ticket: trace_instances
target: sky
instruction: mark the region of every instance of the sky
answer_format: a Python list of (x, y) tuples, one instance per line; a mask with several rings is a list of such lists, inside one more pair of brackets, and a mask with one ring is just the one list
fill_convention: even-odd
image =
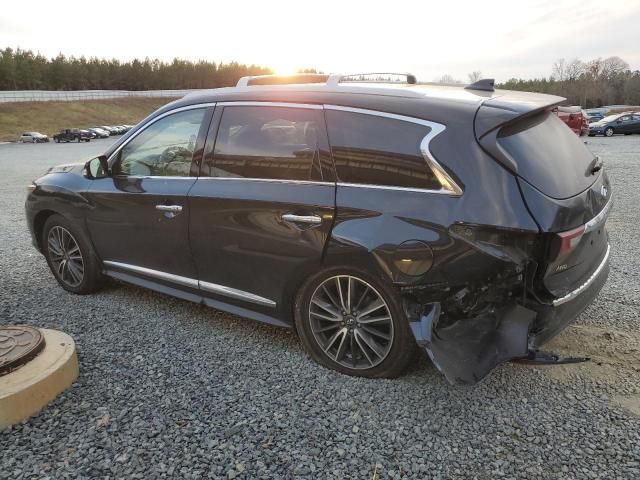
[(3, 7), (0, 12), (0, 47), (31, 49), (49, 57), (62, 53), (77, 56), (115, 58), (126, 60), (149, 57), (170, 60), (175, 57), (191, 60), (230, 61), (268, 66), (283, 74), (302, 68), (316, 68), (326, 73), (387, 72), (411, 72), (423, 81), (434, 81), (447, 73), (464, 82), (471, 71), (481, 71), (483, 77), (504, 81), (510, 78), (536, 78), (550, 75), (553, 62), (559, 58), (586, 60), (617, 55), (627, 61), (633, 70), (640, 69), (640, 0), (618, 0), (609, 2), (586, 0), (567, 0), (383, 1), (278, 1), (228, 0), (224, 2), (187, 0), (154, 2), (110, 0), (61, 4), (40, 0), (2, 0)]

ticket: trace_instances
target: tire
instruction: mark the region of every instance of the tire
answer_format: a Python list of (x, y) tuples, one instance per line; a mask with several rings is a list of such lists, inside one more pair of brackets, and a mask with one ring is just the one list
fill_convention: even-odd
[(611, 137), (614, 135), (614, 131), (612, 127), (607, 127), (604, 132), (604, 135), (607, 137)]
[(32, 143), (37, 143), (37, 141), (34, 137), (32, 140)]
[(81, 142), (81, 138), (79, 135), (77, 138), (77, 142), (80, 143)]
[(55, 143), (59, 143), (60, 142), (58, 138), (56, 138), (54, 139)]
[(101, 270), (101, 265), (90, 243), (84, 234), (68, 219), (55, 213), (47, 219), (44, 225), (41, 238), (42, 248), (48, 264), (54, 276), (63, 289), (76, 294), (88, 294), (99, 290), (104, 280)]
[[(321, 365), (348, 375), (370, 378), (392, 378), (400, 376), (415, 356), (416, 344), (397, 294), (392, 287), (361, 270), (340, 267), (326, 270), (311, 277), (300, 288), (294, 302), (295, 326), (305, 350), (311, 358)], [(340, 281), (344, 301), (348, 304), (346, 316), (333, 307), (339, 303), (337, 286)], [(336, 312), (337, 316), (330, 314), (311, 299)], [(346, 299), (349, 288), (351, 292), (351, 302)], [(375, 348), (368, 348), (373, 337)], [(383, 305), (374, 309), (381, 299)], [(327, 292), (333, 294), (333, 303)], [(374, 308), (370, 314), (365, 311)], [(390, 315), (389, 320), (381, 320)], [(386, 335), (386, 339), (379, 335)]]

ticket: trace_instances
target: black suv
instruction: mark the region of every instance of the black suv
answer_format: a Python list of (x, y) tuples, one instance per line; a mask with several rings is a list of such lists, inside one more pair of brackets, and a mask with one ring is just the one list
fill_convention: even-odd
[(52, 136), (56, 143), (65, 142), (77, 141), (78, 142), (84, 141), (89, 142), (91, 139), (91, 134), (87, 130), (75, 129), (65, 129)]
[(370, 377), (391, 377), (400, 374), (411, 359), (416, 344), (426, 349), (433, 361), (452, 383), (475, 383), (499, 363), (511, 359), (539, 359), (538, 347), (568, 325), (597, 295), (609, 272), (609, 246), (605, 222), (611, 206), (611, 188), (602, 164), (551, 110), (564, 99), (547, 95), (493, 90), (492, 80), (463, 87), (417, 84), (410, 75), (405, 83), (377, 83), (351, 77), (313, 75), (294, 85), (279, 80), (242, 78), (237, 86), (191, 94), (154, 112), (102, 155), (86, 163), (56, 167), (31, 185), (25, 208), (34, 244), (43, 254), (62, 288), (80, 294), (96, 291), (106, 276), (264, 322), (295, 329), (309, 355), (319, 363), (345, 373)]

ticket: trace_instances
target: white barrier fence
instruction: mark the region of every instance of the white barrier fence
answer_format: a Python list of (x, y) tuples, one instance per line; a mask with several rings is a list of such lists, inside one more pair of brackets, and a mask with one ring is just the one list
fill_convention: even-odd
[(113, 90), (93, 90), (71, 91), (55, 91), (33, 90), (25, 91), (0, 91), (0, 103), (13, 102), (42, 101), (73, 101), (84, 100), (107, 99), (127, 97), (181, 97), (187, 94), (199, 90), (159, 90), (137, 91)]

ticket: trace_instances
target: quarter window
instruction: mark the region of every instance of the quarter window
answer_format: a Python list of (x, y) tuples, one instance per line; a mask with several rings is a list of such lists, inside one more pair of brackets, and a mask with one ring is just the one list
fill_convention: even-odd
[(373, 115), (332, 110), (326, 110), (329, 137), (337, 175), (340, 182), (350, 183), (440, 190), (441, 185), (421, 153), (420, 148), (421, 142), (430, 131), (429, 127), (409, 122)]
[(136, 176), (190, 176), (190, 169), (196, 141), (205, 110), (202, 108), (175, 113), (156, 121), (145, 129), (122, 148), (119, 153), (119, 157), (114, 166), (114, 175)]
[(217, 135), (213, 156), (207, 158), (203, 165), (203, 175), (225, 177), (296, 180), (322, 180), (322, 173), (320, 167), (320, 150), (324, 131), (321, 127), (322, 117), (321, 112), (313, 109), (279, 107), (225, 106)]

